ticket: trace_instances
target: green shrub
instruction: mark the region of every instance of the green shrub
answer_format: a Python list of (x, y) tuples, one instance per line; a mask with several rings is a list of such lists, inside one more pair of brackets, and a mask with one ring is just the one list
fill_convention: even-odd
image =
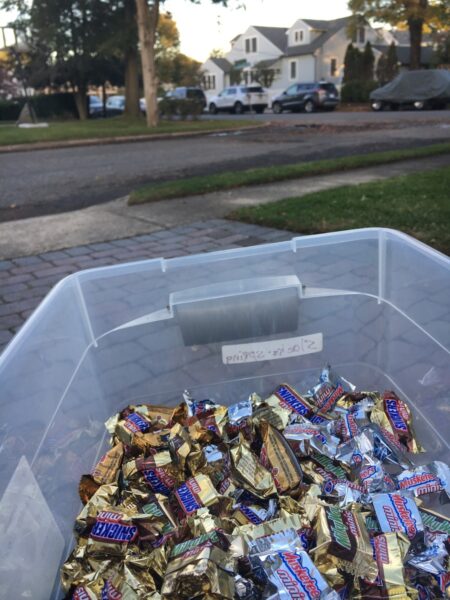
[(371, 92), (379, 86), (375, 81), (367, 81), (355, 80), (346, 83), (342, 86), (341, 93), (341, 101), (345, 103), (365, 103), (369, 102), (369, 97)]
[(195, 120), (203, 113), (203, 107), (197, 100), (191, 99), (163, 99), (158, 105), (159, 111), (161, 116), (170, 120), (177, 115), (182, 120), (190, 119)]
[(56, 94), (43, 95), (37, 95), (32, 97), (32, 103), (38, 118), (42, 119), (57, 118), (78, 118), (78, 112), (76, 106), (74, 95), (71, 93), (54, 93)]
[(24, 103), (24, 99), (2, 100), (0, 98), (0, 121), (17, 121), (19, 115)]
[[(41, 94), (30, 97), (30, 101), (39, 119), (63, 118), (78, 119), (78, 113), (73, 94), (69, 93), (56, 93), (54, 94)], [(10, 100), (0, 100), (0, 121), (16, 121), (19, 117), (22, 108), (25, 102), (25, 97), (20, 97)]]

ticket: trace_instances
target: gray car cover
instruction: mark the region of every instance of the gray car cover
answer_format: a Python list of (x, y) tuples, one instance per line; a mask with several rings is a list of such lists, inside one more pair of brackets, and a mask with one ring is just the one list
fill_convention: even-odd
[(401, 72), (397, 77), (386, 85), (373, 91), (370, 95), (370, 100), (375, 100), (388, 101), (402, 103), (435, 99), (450, 101), (450, 72), (445, 70), (435, 69)]

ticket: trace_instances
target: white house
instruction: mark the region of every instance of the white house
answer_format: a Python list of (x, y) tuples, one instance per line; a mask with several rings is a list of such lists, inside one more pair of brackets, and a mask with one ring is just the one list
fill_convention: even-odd
[(344, 57), (348, 45), (351, 41), (358, 47), (362, 49), (367, 41), (387, 49), (387, 41), (379, 31), (366, 24), (359, 26), (352, 40), (349, 36), (348, 29), (351, 16), (328, 21), (324, 20), (298, 19), (290, 28), (249, 26), (244, 33), (235, 37), (231, 42), (231, 48), (224, 58), (209, 58), (202, 67), (204, 74), (204, 88), (208, 97), (215, 95), (228, 85), (242, 82), (249, 83), (257, 79), (261, 80), (261, 71), (270, 71), (272, 80), (268, 90), (272, 98), (284, 90), (293, 82), (312, 82), (323, 79), (334, 83), (339, 86), (342, 82)]

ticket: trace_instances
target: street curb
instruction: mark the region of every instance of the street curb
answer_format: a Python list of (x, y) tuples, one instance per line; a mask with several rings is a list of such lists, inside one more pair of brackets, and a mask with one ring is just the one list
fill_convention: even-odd
[(271, 125), (271, 121), (261, 124), (248, 126), (244, 126), (240, 128), (227, 128), (212, 130), (185, 132), (181, 132), (154, 134), (148, 134), (129, 136), (118, 136), (102, 138), (91, 138), (75, 140), (48, 142), (41, 142), (0, 146), (0, 154), (19, 152), (26, 152), (38, 150), (46, 150), (78, 147), (142, 142), (168, 140), (183, 138), (198, 137), (217, 134), (232, 133), (255, 130), (265, 128)]

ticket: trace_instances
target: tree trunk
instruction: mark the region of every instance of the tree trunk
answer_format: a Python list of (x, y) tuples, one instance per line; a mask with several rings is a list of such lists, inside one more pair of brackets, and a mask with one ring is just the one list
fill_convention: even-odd
[(125, 114), (130, 117), (138, 118), (140, 116), (139, 97), (139, 85), (138, 62), (138, 56), (137, 49), (129, 47), (125, 55)]
[(130, 117), (138, 118), (140, 116), (139, 99), (139, 83), (138, 60), (137, 40), (136, 17), (136, 7), (135, 0), (126, 0), (124, 6), (124, 26), (127, 33), (127, 46), (125, 50), (125, 114)]
[(102, 104), (103, 114), (103, 118), (106, 118), (107, 114), (106, 105), (107, 98), (106, 97), (106, 84), (104, 81), (102, 84)]
[(87, 103), (87, 89), (83, 86), (78, 86), (76, 92), (74, 93), (75, 97), (75, 101), (79, 116), (79, 120), (87, 120), (88, 116)]
[(136, 0), (137, 12), (137, 18), (143, 78), (144, 88), (144, 92), (146, 103), (146, 114), (147, 126), (152, 127), (157, 126), (158, 122), (157, 89), (157, 83), (155, 67), (155, 54), (154, 49), (155, 45), (156, 31), (159, 15), (159, 4), (160, 0), (153, 0), (153, 4), (150, 10), (146, 0)]
[(422, 41), (423, 19), (419, 18), (409, 18), (408, 22), (410, 38), (410, 70), (420, 69), (421, 65), (421, 45)]
[(410, 15), (408, 19), (408, 23), (410, 38), (410, 69), (412, 70), (421, 68), (421, 50), (423, 27), (426, 19), (429, 6), (429, 0), (413, 0), (409, 4)]

